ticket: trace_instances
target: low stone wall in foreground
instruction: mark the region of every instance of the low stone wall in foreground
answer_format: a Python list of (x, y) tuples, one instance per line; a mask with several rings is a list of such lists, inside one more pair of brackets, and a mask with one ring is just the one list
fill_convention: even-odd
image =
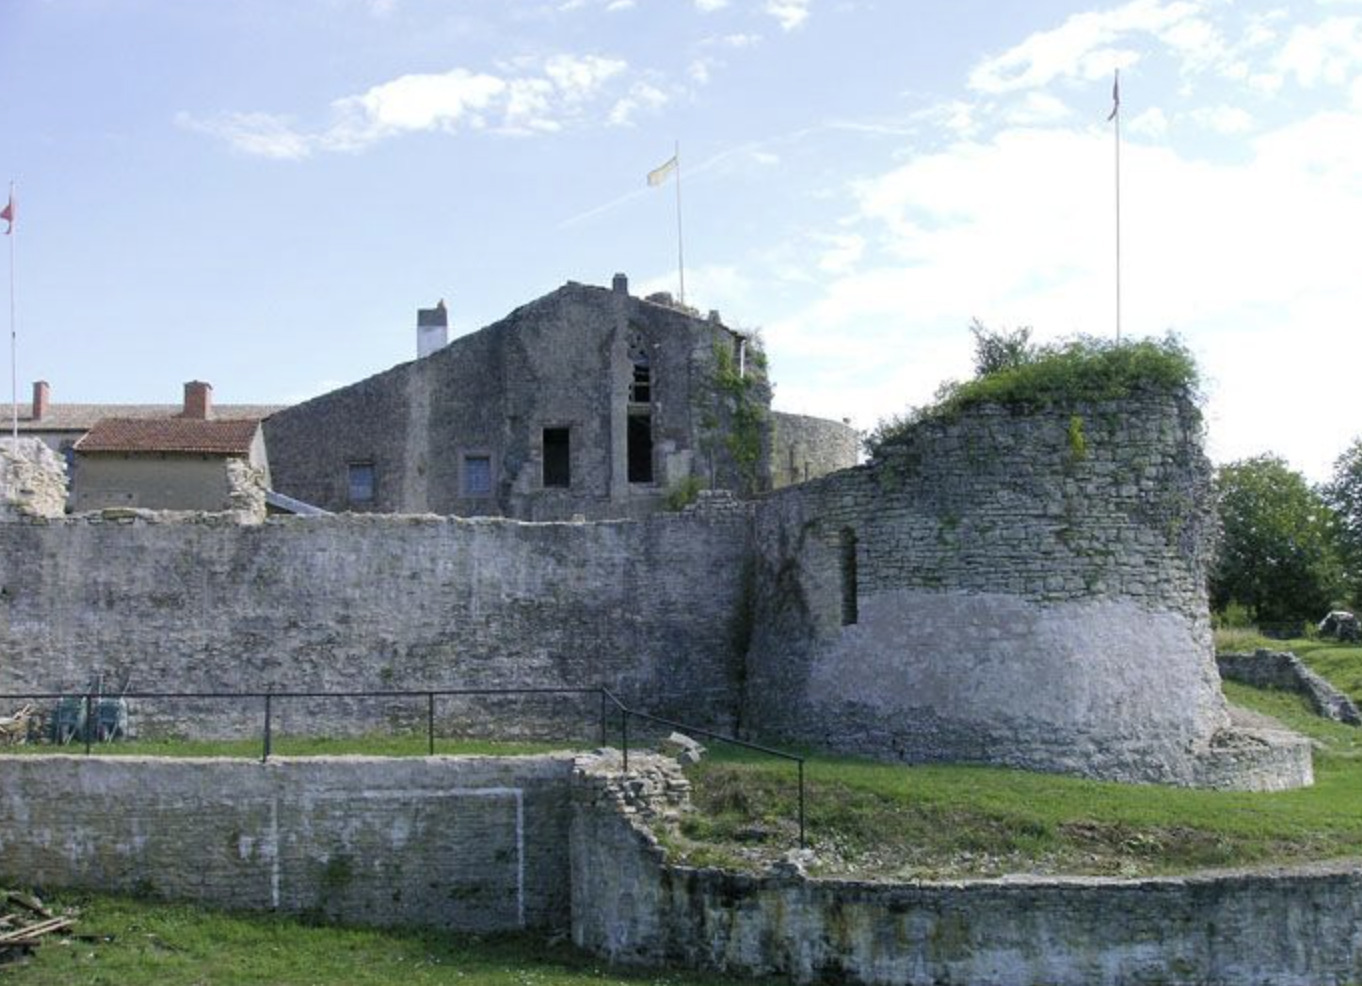
[(1362, 981), (1362, 866), (1354, 861), (1277, 873), (1236, 873), (1128, 880), (1093, 878), (992, 880), (897, 884), (810, 879), (799, 875), (750, 875), (669, 865), (661, 845), (640, 819), (649, 813), (637, 804), (638, 784), (619, 774), (617, 760), (579, 761), (572, 826), (573, 932), (575, 944), (620, 963), (646, 965), (668, 963), (748, 975), (775, 975), (801, 983), (924, 984), (961, 983), (997, 986), (1127, 986), (1131, 984), (1272, 984), (1276, 986), (1321, 986)]
[(256, 761), (137, 757), (13, 756), (0, 758), (0, 879), (16, 886), (65, 887), (148, 895), (224, 907), (308, 914), (361, 925), (428, 926), (468, 932), (565, 928), (569, 922), (568, 848), (570, 753), (556, 756), (388, 759), (351, 757)]

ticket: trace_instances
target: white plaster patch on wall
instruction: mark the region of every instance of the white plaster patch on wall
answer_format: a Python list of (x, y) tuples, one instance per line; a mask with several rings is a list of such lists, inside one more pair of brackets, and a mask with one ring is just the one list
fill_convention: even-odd
[[(1179, 613), (1147, 609), (1134, 601), (1103, 599), (1042, 603), (1004, 594), (967, 594), (900, 589), (866, 593), (859, 601), (859, 622), (845, 628), (814, 661), (808, 685), (808, 700), (826, 704), (853, 703), (889, 714), (932, 713), (986, 727), (1007, 722), (1045, 723), (1057, 733), (1070, 729), (1132, 740), (1157, 733), (1187, 742), (1204, 740), (1228, 723), (1206, 629)], [(1205, 654), (1201, 661), (1188, 660), (1189, 654)]]

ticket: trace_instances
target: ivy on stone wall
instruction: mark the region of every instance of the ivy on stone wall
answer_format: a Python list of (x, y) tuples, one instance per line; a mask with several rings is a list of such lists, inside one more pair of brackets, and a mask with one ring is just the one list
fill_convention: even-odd
[(717, 438), (732, 461), (744, 493), (757, 492), (760, 484), (768, 412), (764, 395), (764, 375), (759, 372), (765, 368), (765, 354), (755, 347), (746, 351), (750, 368), (746, 372), (737, 365), (731, 347), (717, 341), (714, 347), (714, 372), (711, 386), (712, 406), (703, 413), (701, 427), (707, 434), (702, 443), (712, 456)]

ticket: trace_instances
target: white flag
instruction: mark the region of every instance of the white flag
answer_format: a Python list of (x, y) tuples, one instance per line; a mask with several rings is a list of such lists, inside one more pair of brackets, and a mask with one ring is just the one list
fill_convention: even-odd
[(647, 184), (650, 186), (657, 186), (663, 183), (678, 166), (678, 157), (674, 155), (662, 165), (649, 172), (647, 176)]

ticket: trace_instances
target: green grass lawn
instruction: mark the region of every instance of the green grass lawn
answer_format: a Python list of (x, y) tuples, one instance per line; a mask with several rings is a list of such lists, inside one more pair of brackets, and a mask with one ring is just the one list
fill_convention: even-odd
[(214, 912), (195, 907), (89, 895), (69, 895), (48, 903), (80, 910), (73, 936), (63, 939), (51, 935), (32, 958), (20, 964), (0, 965), (0, 981), (17, 986), (435, 986), (439, 984), (482, 984), (503, 986), (732, 986), (734, 980), (688, 972), (647, 970), (634, 973), (612, 968), (561, 941), (547, 942), (540, 936), (522, 935), (478, 938), (433, 932), (369, 930), (312, 925), (291, 918)]
[[(832, 876), (932, 879), (1025, 874), (1159, 875), (1198, 869), (1295, 863), (1362, 855), (1362, 730), (1319, 719), (1298, 696), (1228, 683), (1224, 688), (1231, 703), (1271, 716), (1314, 741), (1315, 786), (1279, 793), (1225, 792), (1117, 784), (988, 767), (889, 765), (849, 759), (813, 756), (807, 764), (807, 827), (814, 856), (811, 873)], [(796, 843), (795, 775), (790, 766), (719, 751), (690, 772), (698, 811), (668, 843), (685, 858), (698, 864), (761, 866)], [(1311, 649), (1301, 657), (1317, 669), (1362, 667), (1362, 647)]]

